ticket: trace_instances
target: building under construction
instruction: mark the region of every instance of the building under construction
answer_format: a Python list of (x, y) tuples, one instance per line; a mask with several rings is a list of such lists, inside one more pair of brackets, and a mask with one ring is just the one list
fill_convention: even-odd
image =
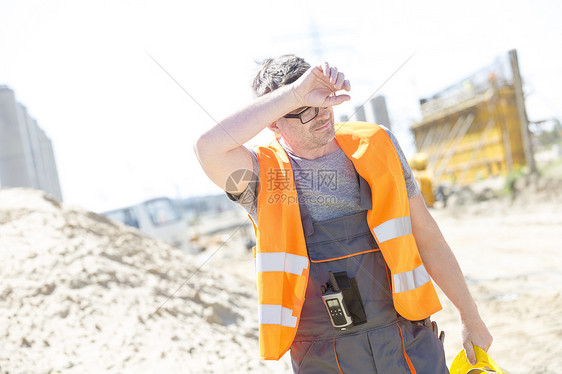
[(460, 185), (465, 185), (491, 176), (504, 175), (513, 170), (525, 166), (534, 171), (534, 164), (516, 51), (513, 50), (503, 56), (498, 57), (495, 62), (460, 82), (428, 98), (420, 99), (423, 120), (411, 126), (419, 155), (424, 159), (423, 163), (434, 186), (445, 182)]

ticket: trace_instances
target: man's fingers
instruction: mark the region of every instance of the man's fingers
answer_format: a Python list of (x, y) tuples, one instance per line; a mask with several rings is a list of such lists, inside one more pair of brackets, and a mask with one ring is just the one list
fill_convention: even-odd
[(325, 102), (326, 106), (333, 106), (338, 105), (346, 101), (350, 100), (350, 96), (345, 94), (343, 95), (331, 96), (327, 97)]
[(297, 92), (297, 98), (302, 98), (301, 102), (306, 106), (333, 106), (338, 105), (351, 99), (349, 95), (335, 95), (340, 90), (350, 91), (351, 87), (349, 80), (345, 79), (345, 75), (335, 67), (330, 67), (327, 61), (321, 65), (317, 66), (312, 69), (312, 73), (306, 77), (311, 77), (303, 87), (301, 91), (306, 92)]
[(350, 90), (350, 84), (348, 80), (345, 80), (345, 75), (339, 71), (336, 67), (330, 67), (329, 62), (324, 62), (321, 66), (321, 68), (325, 78), (336, 88), (336, 90), (344, 89), (348, 91)]
[(328, 63), (329, 62), (324, 62), (322, 66), (322, 69), (325, 76), (328, 77), (330, 76), (330, 67)]
[(473, 345), (469, 342), (468, 342), (464, 344), (464, 348), (466, 356), (468, 359), (471, 365), (477, 364), (476, 363), (476, 357)]
[(440, 340), (442, 344), (444, 344), (445, 334), (444, 330), (443, 332), (442, 330), (441, 333), (439, 335), (439, 340)]
[(334, 87), (336, 90), (340, 90), (342, 86), (345, 79), (345, 77), (343, 73), (338, 73), (336, 77), (336, 79), (334, 83)]
[(335, 85), (337, 81), (338, 75), (338, 71), (336, 67), (332, 67), (331, 69), (330, 67), (330, 82)]
[(334, 87), (335, 91), (343, 90), (350, 91), (351, 87), (349, 80), (345, 79), (345, 77), (344, 73), (339, 72), (337, 75), (336, 82), (335, 80)]

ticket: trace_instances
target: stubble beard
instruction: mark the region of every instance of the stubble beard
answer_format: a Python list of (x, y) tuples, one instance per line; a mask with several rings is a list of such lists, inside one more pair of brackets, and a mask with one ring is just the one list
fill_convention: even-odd
[[(333, 123), (333, 119), (332, 121), (333, 116), (331, 115), (329, 119), (323, 122), (316, 125), (310, 129), (311, 139), (317, 146), (323, 146), (327, 144), (333, 140), (335, 136), (335, 129)], [(315, 130), (327, 124), (329, 122), (328, 128), (321, 130), (318, 134)]]

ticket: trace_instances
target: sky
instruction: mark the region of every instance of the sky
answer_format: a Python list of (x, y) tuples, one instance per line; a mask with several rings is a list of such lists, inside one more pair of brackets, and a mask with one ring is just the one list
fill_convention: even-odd
[[(562, 2), (558, 1), (379, 1), (222, 1), (193, 2), (165, 0), (95, 0), (0, 0), (0, 84), (8, 85), (52, 140), (64, 201), (100, 212), (134, 204), (156, 196), (185, 197), (222, 193), (202, 172), (192, 149), (197, 137), (226, 116), (253, 101), (250, 86), (252, 74), (261, 59), (294, 52), (316, 65), (326, 61), (345, 73), (352, 85), (351, 101), (335, 108), (336, 117), (350, 113), (375, 93), (385, 95), (392, 127), (408, 156), (416, 152), (408, 128), (420, 119), (419, 98), (432, 95), (486, 66), (511, 49), (517, 49), (525, 90), (528, 116), (533, 121), (562, 116), (562, 22)], [(271, 136), (266, 130), (247, 145), (267, 141)]]

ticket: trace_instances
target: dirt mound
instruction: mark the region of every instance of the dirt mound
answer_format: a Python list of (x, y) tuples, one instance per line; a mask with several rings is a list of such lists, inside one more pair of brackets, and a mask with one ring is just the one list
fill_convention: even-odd
[(207, 266), (199, 270), (195, 258), (165, 244), (145, 236), (135, 229), (111, 221), (100, 215), (62, 204), (42, 192), (24, 189), (2, 189), (0, 193), (0, 331), (3, 346), (0, 355), (0, 373), (59, 373), (158, 372), (211, 373), (264, 371), (266, 365), (258, 360), (256, 304), (253, 290), (236, 278)]

